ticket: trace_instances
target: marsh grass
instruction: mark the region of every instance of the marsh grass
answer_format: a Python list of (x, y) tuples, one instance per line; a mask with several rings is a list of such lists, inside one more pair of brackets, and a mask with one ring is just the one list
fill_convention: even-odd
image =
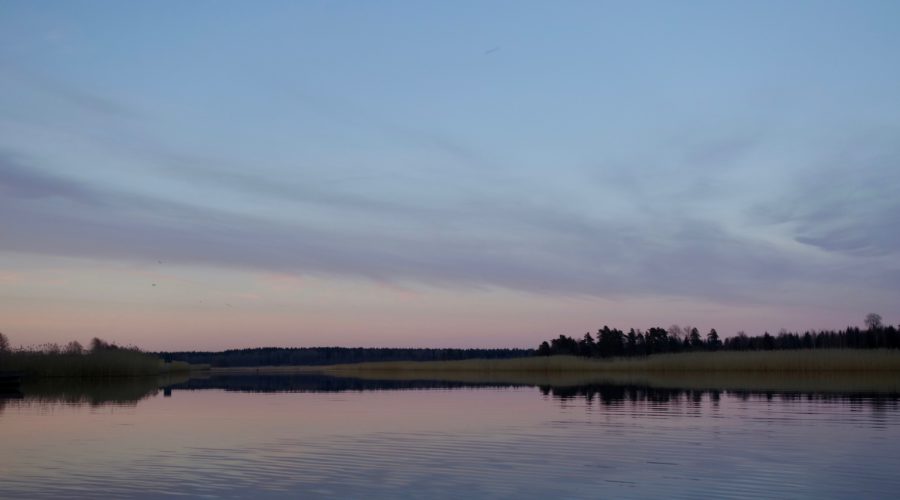
[(900, 350), (835, 350), (705, 352), (662, 354), (641, 358), (621, 358), (601, 360), (570, 356), (537, 357), (501, 360), (472, 360), (437, 362), (396, 362), (335, 365), (319, 368), (326, 374), (372, 379), (397, 380), (424, 379), (463, 382), (490, 382), (560, 387), (594, 385), (633, 385), (660, 388), (767, 391), (900, 393)]
[(481, 384), (487, 383), (551, 387), (606, 386), (635, 386), (668, 389), (753, 391), (843, 393), (900, 393), (900, 372), (894, 371), (792, 372), (701, 372), (697, 371), (641, 372), (563, 372), (507, 371), (484, 372), (470, 371), (437, 371), (415, 370), (411, 371), (362, 371), (351, 373), (344, 372), (331, 374), (370, 380), (429, 380)]
[(187, 372), (205, 367), (181, 362), (167, 363), (153, 355), (130, 349), (116, 349), (80, 354), (50, 353), (27, 351), (12, 352), (0, 355), (0, 371), (20, 372), (27, 377), (60, 377), (93, 378), (152, 376), (163, 374)]
[(808, 350), (804, 351), (712, 352), (663, 354), (642, 358), (600, 360), (569, 356), (537, 357), (500, 360), (474, 360), (422, 362), (390, 362), (316, 366), (289, 366), (212, 368), (211, 375), (283, 375), (315, 373), (372, 380), (434, 380), (467, 383), (486, 383), (562, 387), (597, 385), (633, 385), (660, 388), (767, 391), (900, 393), (900, 351), (854, 350)]
[(876, 350), (830, 349), (817, 350), (698, 352), (654, 355), (640, 358), (617, 358), (602, 360), (571, 356), (558, 356), (489, 360), (478, 359), (455, 361), (366, 363), (328, 366), (322, 370), (331, 373), (351, 373), (458, 372), (502, 373), (507, 372), (561, 373), (599, 373), (732, 372), (824, 373), (829, 372), (900, 372), (900, 350)]

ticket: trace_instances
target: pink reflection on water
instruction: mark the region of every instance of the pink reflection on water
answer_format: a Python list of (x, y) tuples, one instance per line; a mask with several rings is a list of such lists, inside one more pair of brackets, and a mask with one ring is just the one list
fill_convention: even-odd
[(900, 455), (892, 444), (900, 437), (900, 414), (895, 405), (880, 409), (841, 400), (747, 396), (682, 393), (673, 397), (561, 398), (530, 387), (292, 393), (251, 393), (216, 390), (174, 390), (169, 398), (160, 392), (129, 406), (9, 402), (0, 415), (0, 478), (8, 490), (27, 497), (54, 496), (92, 490), (111, 495), (182, 493), (190, 495), (359, 496), (391, 497), (415, 494), (431, 497), (595, 497), (599, 490), (614, 496), (771, 496), (789, 486), (800, 496), (842, 496), (853, 490), (878, 496), (900, 485), (895, 472), (900, 465)]

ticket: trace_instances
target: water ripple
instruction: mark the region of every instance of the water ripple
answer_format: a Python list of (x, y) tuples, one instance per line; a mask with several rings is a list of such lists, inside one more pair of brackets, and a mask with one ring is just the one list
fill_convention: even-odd
[(637, 393), (605, 403), (587, 398), (548, 398), (546, 392), (524, 386), (340, 393), (342, 397), (304, 392), (277, 394), (192, 389), (176, 392), (170, 399), (157, 394), (116, 411), (116, 407), (74, 406), (70, 402), (8, 403), (0, 418), (0, 498), (134, 498), (138, 497), (269, 498), (285, 497), (408, 498), (688, 498), (711, 497), (746, 498), (889, 498), (900, 489), (900, 450), (900, 412), (895, 404), (865, 397), (775, 397), (771, 395), (694, 393), (659, 400)]

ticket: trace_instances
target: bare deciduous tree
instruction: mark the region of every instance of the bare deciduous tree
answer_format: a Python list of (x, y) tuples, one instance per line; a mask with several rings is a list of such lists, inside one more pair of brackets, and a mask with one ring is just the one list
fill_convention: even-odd
[(1, 331), (0, 333), (0, 354), (10, 352), (10, 344), (8, 339)]
[(40, 350), (45, 354), (56, 355), (60, 354), (62, 350), (58, 343), (45, 343), (40, 346), (41, 348)]
[(679, 341), (680, 341), (686, 336), (685, 331), (680, 325), (674, 324), (668, 328), (667, 332), (669, 336)]
[(75, 354), (79, 355), (83, 353), (84, 350), (82, 345), (77, 341), (71, 341), (64, 347), (64, 354)]
[(864, 322), (866, 326), (869, 330), (877, 329), (882, 327), (882, 316), (876, 313), (870, 313), (866, 315)]
[(109, 349), (109, 344), (105, 341), (99, 338), (95, 337), (91, 340), (90, 350), (95, 353), (98, 352)]

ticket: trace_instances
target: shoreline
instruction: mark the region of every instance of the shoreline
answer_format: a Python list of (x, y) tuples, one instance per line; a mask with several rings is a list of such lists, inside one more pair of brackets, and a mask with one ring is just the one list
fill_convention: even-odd
[(333, 373), (384, 372), (517, 372), (572, 373), (653, 373), (657, 372), (714, 373), (728, 372), (743, 373), (763, 372), (786, 373), (881, 372), (900, 373), (900, 350), (826, 349), (813, 350), (745, 351), (717, 351), (659, 354), (643, 357), (598, 359), (570, 356), (538, 356), (523, 358), (496, 360), (477, 359), (453, 361), (399, 362), (381, 362), (322, 366), (321, 371)]
[(848, 350), (821, 350), (817, 351), (789, 351), (719, 352), (662, 354), (634, 360), (628, 359), (597, 360), (569, 356), (535, 357), (506, 360), (480, 360), (364, 363), (348, 365), (241, 367), (214, 367), (206, 373), (210, 376), (225, 375), (305, 375), (313, 374), (374, 380), (430, 380), (469, 383), (490, 383), (552, 387), (572, 387), (598, 385), (644, 386), (663, 389), (714, 390), (774, 392), (798, 392), (900, 394), (900, 351)]
[(209, 367), (210, 374), (281, 374), (304, 373), (348, 374), (369, 373), (414, 373), (418, 372), (439, 373), (576, 373), (586, 374), (683, 372), (688, 373), (895, 373), (900, 374), (900, 350), (840, 349), (821, 349), (817, 350), (743, 351), (717, 351), (657, 354), (643, 357), (598, 359), (563, 355), (551, 356), (536, 356), (507, 359), (475, 359), (444, 361), (394, 361), (345, 364)]

